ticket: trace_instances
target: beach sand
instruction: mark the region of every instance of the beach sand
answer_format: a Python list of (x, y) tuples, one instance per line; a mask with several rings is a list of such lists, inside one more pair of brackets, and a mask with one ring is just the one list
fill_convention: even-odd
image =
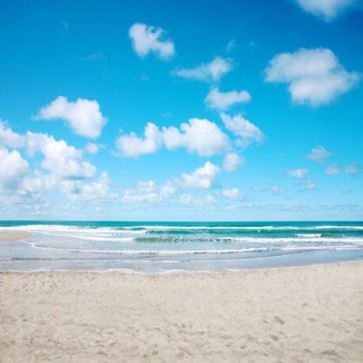
[(2, 232), (4, 231), (0, 232), (0, 241), (12, 241), (25, 239), (30, 236), (28, 235), (30, 234), (23, 232)]
[(0, 272), (0, 362), (43, 362), (47, 361), (66, 362), (363, 362), (363, 262), (353, 262), (340, 264), (259, 270), (225, 273), (191, 273), (160, 275), (142, 275), (117, 272)]

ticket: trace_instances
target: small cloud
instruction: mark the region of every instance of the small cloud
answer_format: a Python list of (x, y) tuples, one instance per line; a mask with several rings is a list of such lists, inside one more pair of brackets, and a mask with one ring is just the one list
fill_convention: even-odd
[(86, 152), (90, 154), (97, 154), (100, 148), (100, 145), (93, 143), (88, 142), (85, 147)]
[(306, 184), (306, 188), (312, 190), (310, 189), (315, 189), (316, 187), (315, 183), (313, 181), (309, 180), (307, 180)]
[(230, 60), (219, 57), (215, 57), (211, 62), (206, 64), (202, 64), (194, 68), (178, 69), (173, 71), (172, 73), (177, 76), (183, 78), (202, 81), (207, 82), (212, 82), (219, 81), (221, 77), (228, 73), (232, 70), (232, 63)]
[(282, 83), (287, 83), (289, 87), (289, 92), (294, 103), (305, 104), (315, 107), (329, 103), (348, 91), (359, 81), (360, 77), (357, 72), (348, 73), (331, 50), (322, 48), (317, 49), (301, 49), (293, 53), (283, 53), (272, 58), (268, 67), (265, 71), (265, 79), (267, 82)]
[(279, 187), (281, 186), (275, 185), (271, 187), (271, 193), (274, 195), (278, 195), (283, 193), (284, 192), (283, 188)]
[(235, 90), (223, 93), (219, 91), (218, 87), (212, 87), (209, 92), (205, 99), (205, 104), (210, 108), (220, 110), (225, 110), (234, 105), (240, 103), (245, 103), (250, 101), (251, 97), (249, 93), (245, 90), (237, 91)]
[(246, 147), (254, 142), (262, 142), (264, 139), (264, 135), (260, 129), (242, 116), (242, 115), (238, 114), (232, 117), (224, 113), (223, 112), (220, 116), (223, 122), (227, 129), (234, 133), (238, 138), (237, 143), (242, 147)]
[(323, 147), (322, 146), (318, 146), (314, 148), (313, 148), (307, 157), (311, 160), (317, 162), (322, 162), (326, 160), (331, 154), (331, 152), (330, 152)]
[(232, 172), (237, 170), (239, 166), (244, 164), (245, 161), (243, 157), (242, 157), (236, 153), (227, 153), (225, 157), (223, 163), (223, 169), (228, 172)]
[(76, 134), (89, 138), (96, 138), (100, 135), (103, 128), (107, 124), (107, 119), (102, 114), (98, 102), (94, 100), (89, 100), (80, 98), (73, 102), (72, 101), (68, 101), (66, 97), (60, 96), (47, 106), (40, 109), (38, 113), (35, 117), (36, 120), (53, 120), (62, 119), (66, 121), (67, 123)]
[(340, 169), (336, 166), (338, 165), (333, 164), (331, 165), (327, 167), (326, 166), (325, 173), (328, 175), (336, 175), (340, 173), (341, 172)]
[(205, 119), (192, 118), (188, 123), (182, 123), (180, 126), (180, 130), (177, 128), (172, 126), (167, 128), (165, 126), (162, 130), (163, 140), (164, 144), (167, 149), (186, 148), (191, 153), (196, 153), (201, 156), (207, 156), (207, 157), (227, 151), (230, 147), (230, 140), (215, 123)]
[(295, 0), (300, 7), (307, 12), (312, 14), (328, 22), (332, 20), (345, 11), (357, 4), (359, 2), (356, 0)]
[(344, 171), (347, 174), (358, 174), (360, 171), (356, 165), (352, 164), (350, 165), (345, 166)]
[(129, 32), (129, 36), (132, 41), (133, 47), (138, 56), (143, 57), (147, 56), (149, 53), (153, 53), (163, 60), (167, 60), (174, 56), (175, 52), (175, 47), (173, 42), (169, 39), (164, 40), (162, 39), (165, 33), (162, 28), (158, 28), (141, 23), (135, 23), (130, 27)]
[(154, 153), (160, 149), (162, 140), (160, 132), (157, 126), (149, 122), (145, 128), (144, 134), (144, 138), (140, 138), (133, 132), (128, 135), (122, 135), (117, 139), (116, 143), (117, 147), (123, 156), (132, 158), (136, 158), (142, 155), (146, 154), (150, 154)]
[(227, 198), (233, 200), (239, 200), (241, 199), (241, 195), (239, 189), (235, 187), (235, 188), (228, 189), (223, 191), (222, 194)]
[(290, 177), (300, 179), (304, 178), (309, 172), (309, 170), (301, 168), (297, 168), (299, 169), (290, 170), (287, 172)]
[(154, 153), (164, 146), (165, 148), (170, 150), (180, 148), (185, 148), (191, 153), (195, 153), (201, 156), (210, 156), (222, 153), (226, 151), (230, 148), (230, 139), (221, 130), (216, 124), (206, 119), (190, 119), (188, 123), (181, 123), (180, 129), (173, 126), (169, 127), (163, 127), (160, 131), (157, 126), (152, 123), (148, 123), (145, 129), (143, 138), (138, 136), (133, 132), (128, 135), (122, 135), (117, 139), (116, 144), (122, 155), (128, 157), (137, 157), (141, 155)]
[(228, 52), (229, 52), (233, 50), (236, 46), (236, 43), (234, 39), (232, 39), (227, 43), (226, 50)]
[(182, 174), (182, 186), (186, 188), (192, 188), (209, 189), (215, 186), (215, 176), (220, 172), (220, 168), (208, 161), (201, 167), (189, 174), (185, 173)]
[(104, 59), (105, 58), (103, 54), (99, 52), (95, 52), (97, 53), (92, 53), (85, 56), (81, 58), (82, 61), (89, 62), (93, 62)]

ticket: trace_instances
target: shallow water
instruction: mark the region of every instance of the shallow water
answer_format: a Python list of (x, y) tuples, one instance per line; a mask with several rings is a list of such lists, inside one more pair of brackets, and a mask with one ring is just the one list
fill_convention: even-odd
[(24, 231), (30, 233), (29, 238), (21, 241), (0, 241), (0, 270), (40, 270), (44, 269), (99, 270), (117, 269), (137, 272), (156, 273), (174, 271), (227, 271), (254, 268), (334, 262), (363, 259), (363, 223), (359, 222), (269, 222), (252, 223), (212, 222), (208, 223), (176, 222), (153, 223), (139, 222), (42, 222), (0, 222), (0, 231)]

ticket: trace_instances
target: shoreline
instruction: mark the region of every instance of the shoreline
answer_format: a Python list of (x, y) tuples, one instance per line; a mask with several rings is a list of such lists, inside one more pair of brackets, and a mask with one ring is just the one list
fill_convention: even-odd
[(107, 362), (120, 361), (145, 362), (156, 361), (201, 362), (205, 361), (218, 362), (242, 361), (261, 362), (281, 361), (318, 362), (360, 362), (363, 356), (363, 310), (363, 262), (357, 261), (342, 263), (215, 273), (196, 272), (158, 275), (128, 274), (116, 271), (66, 271), (0, 272), (0, 354), (3, 362), (43, 361), (47, 360), (56, 361), (83, 362), (94, 361)]

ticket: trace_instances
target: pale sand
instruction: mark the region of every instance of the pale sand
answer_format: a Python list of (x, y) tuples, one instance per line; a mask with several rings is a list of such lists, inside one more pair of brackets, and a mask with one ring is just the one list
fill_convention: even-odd
[(25, 239), (29, 237), (29, 234), (24, 232), (7, 232), (1, 231), (0, 234), (0, 241), (9, 241), (20, 240)]
[(202, 273), (149, 276), (116, 272), (66, 272), (0, 273), (0, 362), (43, 362), (47, 361), (68, 362), (363, 362), (363, 262), (341, 264), (212, 274)]

